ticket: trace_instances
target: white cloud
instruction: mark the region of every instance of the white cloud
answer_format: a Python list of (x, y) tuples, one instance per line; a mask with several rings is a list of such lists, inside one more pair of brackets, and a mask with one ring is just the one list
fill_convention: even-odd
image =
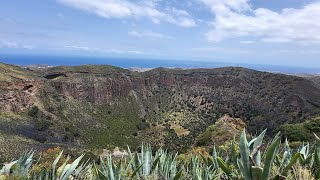
[(24, 44), (17, 42), (4, 40), (0, 40), (0, 48), (4, 48), (17, 49), (30, 49), (28, 50), (34, 49), (34, 46), (28, 44)]
[(89, 51), (97, 51), (100, 50), (96, 48), (92, 48), (85, 46), (80, 46), (72, 45), (63, 46), (66, 47), (64, 48), (76, 50)]
[(58, 14), (57, 12), (57, 17), (61, 19), (65, 19), (65, 15), (64, 14), (59, 12)]
[(186, 27), (192, 27), (196, 26), (196, 23), (189, 14), (185, 14), (180, 10), (178, 14), (177, 11), (171, 11), (165, 12), (157, 9), (157, 1), (146, 1), (148, 0), (134, 2), (127, 0), (56, 0), (65, 5), (91, 13), (95, 14), (102, 17), (110, 19), (111, 18), (116, 18), (120, 19), (125, 18), (133, 18), (137, 19), (142, 18), (147, 18), (151, 20), (155, 23), (165, 22), (174, 24), (179, 26)]
[(247, 11), (251, 9), (249, 4), (248, 1), (250, 0), (199, 0), (201, 1), (209, 7), (214, 13), (219, 14), (226, 14), (232, 12), (232, 11), (239, 12)]
[(228, 0), (224, 1), (216, 0), (200, 0), (210, 8), (215, 15), (213, 22), (211, 24), (212, 28), (206, 35), (209, 41), (218, 42), (228, 38), (247, 37), (253, 37), (264, 42), (302, 42), (306, 43), (315, 42), (320, 42), (320, 2), (313, 2), (299, 9), (290, 8), (282, 9), (279, 13), (265, 8), (251, 9), (251, 7), (248, 0)]
[(143, 32), (133, 31), (135, 30), (131, 31), (128, 34), (135, 37), (144, 38), (144, 37), (156, 39), (166, 39), (170, 40), (174, 39), (173, 37), (160, 33), (149, 31)]
[(244, 49), (233, 48), (219, 47), (199, 47), (195, 48), (190, 48), (186, 50), (189, 51), (200, 53), (224, 53), (231, 54), (229, 53), (236, 54), (247, 54), (251, 53), (251, 51)]
[(64, 49), (70, 50), (81, 51), (96, 53), (113, 54), (137, 54), (135, 55), (142, 54), (148, 54), (142, 51), (136, 50), (131, 50), (113, 49), (106, 49), (90, 47), (86, 46), (72, 45), (67, 45), (63, 47), (65, 48)]
[(239, 42), (242, 44), (251, 44), (256, 43), (254, 41), (246, 40), (242, 41)]

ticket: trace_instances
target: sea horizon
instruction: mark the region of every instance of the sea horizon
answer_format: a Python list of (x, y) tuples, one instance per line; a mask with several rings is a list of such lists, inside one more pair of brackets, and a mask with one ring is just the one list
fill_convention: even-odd
[(128, 69), (131, 68), (136, 68), (151, 69), (160, 67), (169, 68), (195, 69), (198, 68), (210, 68), (233, 67), (240, 67), (252, 69), (260, 71), (264, 71), (277, 73), (296, 74), (320, 74), (320, 68), (299, 67), (295, 66), (268, 65), (262, 64), (236, 63), (229, 62), (209, 61), (204, 60), (202, 61), (198, 59), (194, 60), (168, 59), (153, 59), (139, 58), (117, 57), (109, 57), (87, 56), (53, 55), (13, 55), (0, 55), (0, 62), (4, 63), (17, 65), (21, 66), (36, 65), (61, 66), (75, 66), (91, 64), (94, 65), (110, 65)]

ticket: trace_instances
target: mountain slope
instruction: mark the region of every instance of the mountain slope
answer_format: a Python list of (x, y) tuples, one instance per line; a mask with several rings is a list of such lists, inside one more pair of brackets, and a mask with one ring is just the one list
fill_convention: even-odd
[[(142, 141), (150, 142), (157, 146), (162, 146), (174, 150), (183, 150), (195, 143), (195, 138), (218, 119), (226, 114), (236, 118), (241, 118), (252, 132), (260, 131), (265, 128), (269, 128), (269, 134), (281, 124), (302, 122), (306, 119), (320, 114), (320, 92), (318, 87), (311, 81), (305, 78), (286, 75), (261, 72), (243, 68), (230, 67), (214, 69), (187, 69), (189, 70), (159, 68), (144, 72), (135, 72), (112, 66), (98, 66), (90, 65), (66, 67), (57, 67), (33, 71), (9, 65), (1, 64), (1, 67), (16, 69), (28, 78), (9, 82), (1, 81), (0, 108), (2, 120), (0, 120), (1, 134), (18, 136), (24, 139), (37, 142), (37, 147), (44, 148), (57, 145), (90, 150), (108, 147), (119, 146), (124, 147), (128, 144), (135, 147)], [(14, 89), (9, 87), (20, 87)], [(11, 99), (13, 93), (15, 98)]]

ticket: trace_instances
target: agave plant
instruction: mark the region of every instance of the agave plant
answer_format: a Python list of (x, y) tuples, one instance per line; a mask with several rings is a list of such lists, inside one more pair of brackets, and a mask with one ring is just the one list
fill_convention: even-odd
[(28, 178), (29, 179), (37, 179), (58, 180), (56, 179), (62, 180), (66, 180), (70, 178), (70, 176), (77, 177), (79, 177), (83, 171), (83, 170), (87, 170), (89, 166), (87, 164), (83, 164), (77, 168), (77, 167), (79, 163), (83, 157), (83, 154), (70, 164), (68, 164), (69, 158), (67, 158), (67, 161), (61, 166), (57, 169), (56, 170), (56, 165), (61, 157), (62, 155), (62, 151), (60, 154), (53, 163), (51, 169), (48, 170), (44, 168), (41, 169), (40, 173), (36, 173), (31, 171), (31, 167), (33, 162), (33, 157), (34, 153), (35, 152), (31, 151), (30, 152), (26, 152), (21, 155), (19, 159), (10, 163), (6, 164), (5, 165), (0, 171), (0, 176), (2, 175), (3, 178), (0, 178), (1, 179), (5, 178), (3, 176), (3, 175)]
[[(28, 178), (28, 173), (32, 164), (33, 160), (32, 160), (34, 153), (33, 151), (28, 151), (30, 152), (25, 152), (21, 155), (19, 159), (6, 164), (5, 163), (3, 167), (0, 171), (0, 177), (2, 177), (6, 175), (8, 176), (12, 175), (21, 177), (25, 177)], [(14, 170), (11, 174), (11, 170), (14, 169)]]
[(19, 161), (15, 160), (17, 161), (13, 161), (9, 163), (5, 163), (0, 171), (0, 176), (2, 177), (6, 175), (9, 175), (10, 173), (11, 168)]
[(141, 145), (141, 151), (132, 153), (128, 147), (128, 158), (115, 161), (110, 154), (106, 159), (100, 159), (101, 164), (91, 163), (91, 160), (83, 161), (83, 154), (70, 163), (70, 156), (63, 162), (63, 151), (59, 154), (49, 168), (42, 167), (40, 171), (35, 171), (31, 168), (35, 161), (33, 160), (34, 152), (31, 151), (23, 153), (18, 160), (13, 161), (4, 165), (0, 171), (0, 180), (12, 176), (25, 179), (44, 180), (91, 179), (113, 180), (134, 179), (162, 179), (167, 180), (190, 179), (200, 180), (227, 179), (262, 180), (272, 179), (277, 180), (289, 178), (300, 178), (304, 176), (309, 179), (320, 179), (320, 138), (316, 135), (316, 143), (312, 146), (308, 143), (304, 143), (299, 149), (291, 149), (287, 140), (281, 145), (279, 132), (266, 146), (263, 142), (266, 130), (248, 142), (245, 130), (241, 134), (239, 144), (231, 140), (230, 149), (227, 153), (225, 148), (221, 149), (213, 147), (212, 155), (206, 154), (192, 154), (187, 160), (178, 158), (178, 154), (172, 154), (160, 147), (156, 152), (152, 153), (151, 145)]
[[(241, 133), (239, 145), (240, 147), (240, 155), (238, 159), (232, 143), (231, 147), (231, 162), (234, 166), (240, 172), (244, 179), (249, 180), (266, 180), (271, 178), (271, 173), (272, 167), (276, 166), (276, 159), (279, 158), (278, 154), (281, 142), (280, 141), (280, 132), (276, 135), (267, 147), (263, 155), (261, 148), (263, 144), (263, 141), (266, 131), (265, 129), (260, 135), (248, 142), (246, 136), (245, 130)], [(278, 174), (272, 179), (279, 179), (284, 178), (292, 167), (301, 157), (303, 151), (306, 155), (308, 150), (305, 148), (300, 152), (296, 153), (292, 158), (291, 154), (291, 150), (289, 146), (288, 141), (286, 141), (283, 155), (281, 161), (278, 160)], [(237, 177), (236, 170), (232, 170), (222, 158), (218, 156), (218, 162), (220, 167), (225, 173), (225, 174), (231, 178)]]

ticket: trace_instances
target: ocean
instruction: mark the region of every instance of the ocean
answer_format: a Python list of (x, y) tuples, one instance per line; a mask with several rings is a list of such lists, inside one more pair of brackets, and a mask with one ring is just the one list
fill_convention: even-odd
[(36, 55), (0, 55), (0, 62), (11, 64), (20, 65), (35, 65), (37, 64), (54, 66), (65, 65), (71, 66), (87, 64), (94, 64), (111, 65), (124, 68), (155, 68), (159, 67), (176, 68), (214, 68), (231, 66), (236, 67), (243, 67), (263, 71), (282, 73), (303, 74), (320, 74), (320, 68), (307, 68), (297, 67), (268, 65), (256, 64), (234, 63), (220, 62), (211, 61), (187, 60), (188, 61), (180, 60), (156, 59), (135, 59), (131, 58), (97, 57), (88, 57), (66, 56), (58, 56)]

